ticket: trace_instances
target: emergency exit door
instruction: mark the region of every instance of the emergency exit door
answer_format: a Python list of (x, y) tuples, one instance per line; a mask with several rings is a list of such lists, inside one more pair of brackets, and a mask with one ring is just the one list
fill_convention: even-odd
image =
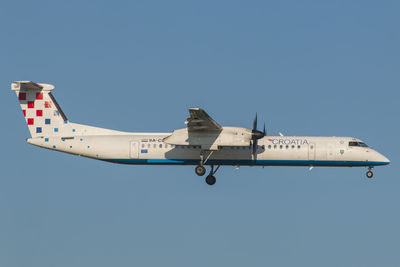
[(139, 154), (139, 143), (136, 141), (131, 141), (130, 144), (130, 158), (138, 158)]

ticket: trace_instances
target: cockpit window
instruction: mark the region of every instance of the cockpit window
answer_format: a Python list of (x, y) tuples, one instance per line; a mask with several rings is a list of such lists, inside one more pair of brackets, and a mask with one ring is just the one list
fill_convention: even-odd
[(368, 145), (364, 144), (366, 143), (360, 142), (350, 141), (349, 144), (349, 146), (355, 146), (364, 147), (368, 147)]

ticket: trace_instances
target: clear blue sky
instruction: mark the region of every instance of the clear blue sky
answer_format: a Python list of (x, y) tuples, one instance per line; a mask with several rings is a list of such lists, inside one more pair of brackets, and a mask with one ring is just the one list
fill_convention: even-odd
[[(400, 238), (399, 116), (400, 56), (400, 3), (396, 1), (39, 1), (2, 1), (0, 9), (0, 37), (1, 130), (0, 227), (0, 266), (29, 266), (48, 267), (61, 266), (318, 266), (400, 266), (399, 242)], [(212, 188), (194, 174), (193, 167), (149, 166), (121, 166), (41, 149), (25, 143), (29, 134), (10, 84), (13, 80), (27, 80), (55, 84), (54, 94), (70, 121), (126, 131), (169, 131), (183, 127), (190, 107), (203, 107), (222, 125), (250, 127), (256, 111), (261, 122), (266, 122), (269, 134), (349, 136), (359, 137), (393, 161), (389, 166), (375, 168), (375, 179), (367, 180), (364, 168), (316, 168), (309, 173), (308, 168), (276, 167), (259, 168), (242, 167), (238, 172), (232, 167), (224, 167), (217, 173), (217, 184)]]

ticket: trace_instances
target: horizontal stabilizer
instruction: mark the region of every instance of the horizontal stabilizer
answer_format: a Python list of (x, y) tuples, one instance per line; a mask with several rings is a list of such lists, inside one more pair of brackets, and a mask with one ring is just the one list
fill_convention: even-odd
[(54, 89), (55, 88), (53, 85), (49, 84), (35, 83), (31, 81), (16, 81), (12, 83), (11, 88), (12, 90), (19, 91), (50, 91)]

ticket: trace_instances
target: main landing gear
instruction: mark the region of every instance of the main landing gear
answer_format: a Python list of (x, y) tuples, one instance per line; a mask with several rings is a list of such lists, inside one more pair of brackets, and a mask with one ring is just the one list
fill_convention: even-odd
[(203, 176), (206, 172), (206, 170), (204, 166), (202, 165), (198, 165), (195, 169), (195, 173), (199, 176)]
[(372, 167), (369, 167), (367, 172), (366, 173), (367, 178), (372, 178), (373, 176), (373, 174)]
[[(208, 185), (213, 185), (216, 183), (216, 179), (214, 175), (218, 170), (220, 166), (219, 164), (214, 171), (214, 165), (211, 165), (211, 169), (209, 174), (208, 175), (205, 180)], [(204, 166), (202, 165), (198, 165), (195, 169), (195, 171), (198, 176), (202, 176), (205, 174), (206, 170)]]
[[(202, 150), (201, 149), (200, 156), (200, 162), (198, 166), (196, 166), (195, 171), (195, 173), (199, 176), (203, 176), (206, 172), (204, 165), (211, 156), (212, 155), (214, 151), (207, 151), (210, 153), (205, 157), (204, 158), (206, 151)], [(216, 179), (214, 175), (217, 171), (219, 169), (220, 165), (219, 164), (215, 170), (214, 169), (214, 165), (211, 165), (211, 169), (209, 175), (207, 176), (205, 180), (208, 185), (213, 185), (216, 183)]]

